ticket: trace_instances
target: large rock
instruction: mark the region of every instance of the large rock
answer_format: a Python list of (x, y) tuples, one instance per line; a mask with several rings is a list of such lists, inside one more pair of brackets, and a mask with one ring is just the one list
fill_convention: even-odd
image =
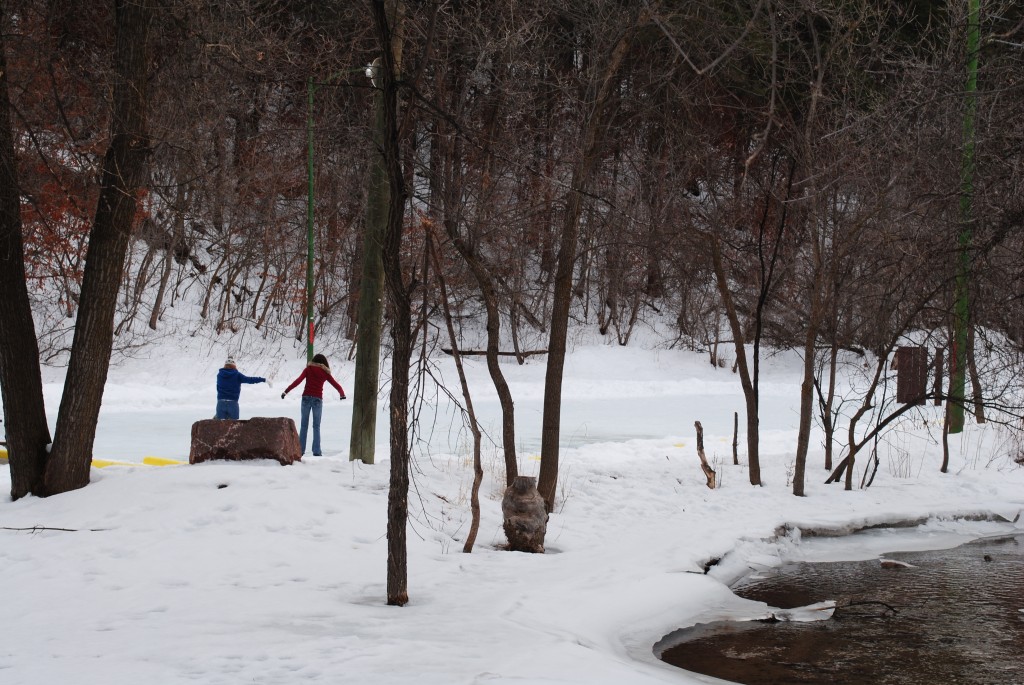
[(537, 489), (535, 477), (517, 476), (505, 492), (502, 501), (502, 510), (504, 518), (504, 531), (508, 540), (508, 550), (519, 551), (543, 554), (548, 516), (543, 498)]
[(297, 431), (293, 420), (285, 417), (255, 417), (248, 420), (220, 420), (212, 419), (196, 421), (192, 426), (189, 462), (193, 464), (215, 459), (228, 460), (274, 459), (285, 465), (301, 460), (301, 453)]

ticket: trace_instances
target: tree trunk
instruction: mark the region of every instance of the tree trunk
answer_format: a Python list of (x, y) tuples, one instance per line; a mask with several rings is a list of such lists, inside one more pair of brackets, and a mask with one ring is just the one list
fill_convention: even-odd
[(833, 339), (830, 349), (829, 360), (829, 382), (827, 395), (824, 401), (822, 416), (825, 436), (825, 469), (830, 471), (833, 467), (833, 456), (835, 437), (835, 419), (833, 411), (835, 402), (835, 398), (838, 352), (838, 341)]
[(972, 325), (968, 327), (968, 341), (966, 353), (968, 369), (972, 386), (973, 402), (975, 419), (977, 424), (982, 424), (986, 423), (983, 393), (977, 367), (975, 351), (975, 327)]
[(408, 408), (409, 370), (412, 353), (411, 298), (403, 278), (401, 256), (406, 188), (401, 161), (401, 144), (398, 123), (398, 104), (396, 78), (397, 68), (392, 46), (392, 31), (383, 0), (372, 0), (371, 5), (382, 55), (378, 84), (383, 105), (382, 150), (389, 191), (386, 228), (382, 245), (382, 264), (390, 314), (393, 349), (390, 400), (390, 472), (388, 504), (387, 604), (401, 606), (408, 602), (407, 555), (406, 545), (410, 456), (408, 441)]
[[(356, 333), (356, 358), (353, 382), (353, 406), (350, 439), (350, 460), (358, 460), (373, 465), (375, 458), (376, 417), (379, 383), (380, 345), (382, 330), (384, 273), (381, 260), (382, 238), (387, 228), (389, 200), (388, 179), (382, 149), (376, 149), (372, 155), (362, 254), (362, 272), (359, 289), (358, 318)], [(375, 95), (376, 104), (375, 147), (380, 148), (384, 124), (384, 109), (382, 93), (378, 91)]]
[[(498, 284), (493, 266), (485, 261), (479, 250), (477, 234), (471, 227), (489, 227), (493, 219), (492, 212), (485, 206), (481, 208), (476, 220), (464, 235), (460, 232), (460, 219), (465, 209), (462, 202), (466, 161), (458, 135), (434, 135), (431, 146), (431, 194), (435, 199), (434, 204), (441, 208), (440, 222), (453, 245), (470, 270), (483, 298), (486, 315), (485, 328), (487, 336), (485, 355), (488, 371), (502, 409), (502, 445), (507, 486), (511, 485), (518, 473), (516, 452), (514, 404), (509, 386), (501, 369), (499, 358), (504, 354), (500, 350), (501, 313), (499, 307)], [(465, 75), (463, 65), (460, 61), (451, 69), (452, 92), (461, 91)], [(494, 160), (488, 145), (484, 144), (484, 170), (481, 195), (487, 195), (487, 170)], [(486, 127), (489, 136), (493, 136), (499, 115), (499, 105), (491, 109)], [(515, 320), (516, 297), (510, 292), (510, 319)], [(451, 354), (455, 355), (482, 354), (476, 351), (457, 351), (453, 340)], [(522, 358), (517, 347), (515, 354), (522, 364)]]
[(804, 353), (803, 376), (800, 397), (799, 422), (793, 480), (793, 494), (797, 496), (805, 496), (805, 476), (815, 400), (815, 372), (816, 344), (819, 328), (822, 318), (822, 253), (818, 236), (813, 234), (813, 272), (807, 326), (804, 342)]
[(501, 370), (499, 362), (500, 348), (500, 311), (498, 307), (497, 293), (488, 271), (472, 248), (459, 237), (455, 226), (446, 218), (444, 222), (448, 235), (473, 274), (483, 297), (486, 313), (487, 344), (486, 357), (488, 370), (502, 409), (502, 438), (506, 477), (506, 486), (510, 486), (518, 474), (518, 467), (515, 448), (515, 436), (514, 403), (509, 386)]
[[(114, 336), (118, 336), (127, 331), (131, 331), (134, 322), (137, 317), (154, 271), (154, 262), (156, 258), (157, 249), (151, 245), (147, 250), (136, 271), (135, 281), (131, 288), (127, 287), (123, 288), (124, 298), (125, 314), (115, 328)], [(127, 256), (127, 263), (123, 270), (126, 275), (133, 271), (130, 252)]]
[(738, 457), (738, 413), (734, 411), (734, 430), (732, 446), (733, 462), (734, 466), (739, 464)]
[(162, 272), (157, 291), (151, 311), (148, 325), (151, 330), (157, 330), (157, 325), (162, 310), (164, 298), (173, 268), (173, 253), (171, 248), (165, 252)]
[(11, 484), (11, 498), (16, 499), (29, 494), (43, 495), (43, 477), (48, 457), (46, 447), (51, 441), (46, 417), (39, 363), (39, 350), (27, 287), (16, 160), (11, 127), (5, 40), (7, 9), (0, 3), (0, 341), (0, 387), (2, 394)]
[(736, 359), (736, 367), (739, 373), (746, 406), (746, 416), (749, 482), (753, 485), (761, 485), (758, 450), (759, 433), (758, 399), (756, 390), (752, 382), (747, 362), (743, 330), (732, 297), (724, 269), (720, 246), (716, 237), (710, 234), (708, 237), (716, 280), (733, 336)]
[(483, 476), (481, 452), (481, 434), (464, 368), (448, 300), (447, 288), (440, 260), (437, 255), (433, 236), (428, 235), (428, 247), (437, 275), (441, 304), (447, 331), (451, 345), (451, 351), (459, 377), (461, 390), (465, 401), (470, 430), (473, 436), (473, 467), (474, 475), (471, 493), (471, 525), (463, 547), (463, 553), (471, 553), (480, 527), (480, 512), (479, 491)]
[(136, 196), (145, 178), (148, 143), (146, 129), (147, 85), (150, 14), (149, 0), (115, 0), (115, 80), (113, 92), (112, 137), (103, 165), (99, 200), (87, 252), (78, 314), (65, 386), (58, 415), (55, 438), (44, 477), (46, 490), (53, 495), (88, 485), (95, 432), (111, 355), (114, 312), (136, 209)]
[(608, 105), (612, 98), (617, 81), (615, 77), (630, 47), (635, 25), (626, 30), (616, 43), (603, 70), (583, 132), (582, 153), (573, 168), (571, 183), (567, 198), (557, 260), (545, 382), (542, 422), (542, 441), (538, 488), (549, 513), (553, 510), (558, 478), (561, 398), (568, 329), (568, 321), (574, 283), (573, 276), (583, 197), (601, 153), (608, 116)]
[(228, 262), (230, 254), (230, 243), (225, 238), (225, 243), (224, 252), (220, 260), (211, 272), (200, 313), (200, 317), (205, 320), (209, 317), (210, 305), (215, 287), (222, 282), (221, 270)]
[(942, 434), (942, 452), (943, 456), (940, 468), (940, 473), (947, 473), (949, 465), (949, 440), (951, 413), (951, 403), (947, 402), (944, 408)]
[(814, 390), (814, 383), (815, 343), (817, 336), (817, 324), (815, 312), (817, 308), (817, 295), (812, 297), (810, 324), (806, 332), (804, 347), (803, 381), (801, 386), (800, 399), (799, 421), (793, 481), (793, 494), (797, 496), (804, 496), (805, 475), (815, 395)]

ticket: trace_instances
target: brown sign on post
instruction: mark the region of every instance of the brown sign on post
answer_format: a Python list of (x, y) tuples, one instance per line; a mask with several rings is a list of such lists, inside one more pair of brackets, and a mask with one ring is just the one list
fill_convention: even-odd
[(928, 356), (927, 348), (921, 347), (899, 347), (896, 351), (892, 366), (897, 372), (897, 403), (903, 403), (924, 404), (927, 392)]
[(934, 405), (939, 406), (943, 401), (942, 384), (944, 377), (944, 352), (942, 348), (936, 348), (934, 367), (934, 381), (933, 383)]

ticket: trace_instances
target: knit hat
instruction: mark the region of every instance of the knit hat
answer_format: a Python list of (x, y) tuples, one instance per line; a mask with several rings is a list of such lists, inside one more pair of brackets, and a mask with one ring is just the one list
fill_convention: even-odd
[(233, 356), (228, 356), (224, 364), (225, 367), (231, 366), (232, 367), (236, 366), (235, 360)]

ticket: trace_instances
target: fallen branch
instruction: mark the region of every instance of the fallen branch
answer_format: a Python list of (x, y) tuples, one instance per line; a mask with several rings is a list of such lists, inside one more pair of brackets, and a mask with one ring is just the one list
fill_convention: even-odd
[(843, 478), (845, 472), (848, 467), (850, 461), (850, 457), (849, 455), (842, 459), (825, 482), (825, 484), (830, 484), (836, 482)]
[[(502, 356), (520, 356), (525, 357), (537, 355), (546, 354), (548, 350), (532, 350), (528, 351), (524, 351), (517, 354), (516, 352), (497, 352), (497, 355)], [(487, 351), (483, 350), (459, 350), (459, 356), (487, 356)], [(449, 355), (453, 355), (451, 348), (442, 348), (443, 352)]]
[(66, 532), (83, 532), (83, 530), (89, 532), (107, 531), (111, 529), (100, 528), (80, 529), (75, 529), (56, 527), (39, 526), (25, 527), (14, 527), (0, 526), (0, 530), (18, 531), (25, 532), (55, 531)]

